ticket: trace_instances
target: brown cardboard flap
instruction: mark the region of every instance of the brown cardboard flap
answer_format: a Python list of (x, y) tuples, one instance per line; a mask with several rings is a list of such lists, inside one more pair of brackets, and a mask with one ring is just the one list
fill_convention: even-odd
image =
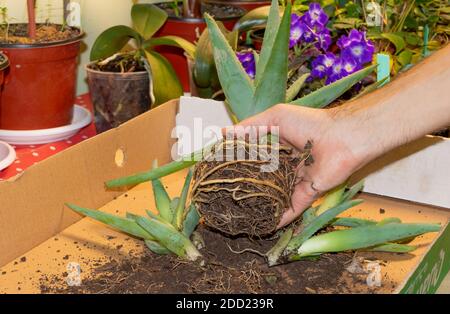
[[(116, 129), (111, 130), (79, 144), (40, 163), (26, 170), (22, 175), (0, 184), (0, 265), (3, 265), (38, 245), (80, 219), (80, 216), (65, 208), (63, 203), (70, 202), (94, 208), (98, 208), (111, 201), (119, 192), (105, 191), (103, 181), (149, 169), (153, 159), (158, 159), (161, 164), (169, 162), (171, 148), (174, 142), (170, 135), (174, 126), (178, 102), (174, 100), (134, 119)], [(123, 167), (118, 167), (115, 162), (115, 156), (118, 149), (123, 149), (124, 161)]]

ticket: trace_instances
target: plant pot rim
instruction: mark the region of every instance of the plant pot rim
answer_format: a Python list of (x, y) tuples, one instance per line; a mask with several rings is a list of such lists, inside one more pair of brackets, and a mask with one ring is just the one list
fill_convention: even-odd
[[(80, 41), (85, 34), (82, 30), (81, 28), (75, 27), (71, 27), (71, 28), (79, 30), (80, 33), (75, 37), (64, 40), (55, 41), (51, 42), (39, 43), (24, 44), (12, 43), (0, 43), (0, 48), (6, 48), (10, 49), (11, 48), (16, 49), (37, 48), (42, 48), (59, 46), (69, 44)], [(9, 25), (27, 25), (27, 23), (12, 23)]]
[[(243, 16), (247, 13), (247, 10), (235, 5), (223, 3), (221, 3), (221, 5), (231, 7), (237, 8), (241, 10), (241, 14), (236, 14), (238, 15), (224, 17), (220, 18), (215, 17), (213, 18), (217, 21), (229, 21), (241, 18)], [(168, 20), (178, 21), (188, 23), (193, 23), (191, 24), (198, 23), (206, 23), (204, 18), (197, 18), (178, 16), (168, 16)]]
[(4, 53), (0, 52), (0, 55), (3, 56), (4, 59), (3, 62), (0, 63), (0, 71), (2, 71), (9, 67), (10, 63), (9, 64), (9, 60), (8, 58)]
[(144, 75), (148, 76), (148, 72), (146, 71), (126, 72), (125, 73), (104, 71), (95, 70), (89, 67), (99, 61), (97, 59), (96, 61), (92, 61), (85, 65), (85, 67), (84, 67), (87, 72), (104, 75), (107, 76), (122, 76), (120, 77), (127, 76), (134, 76), (146, 74)]

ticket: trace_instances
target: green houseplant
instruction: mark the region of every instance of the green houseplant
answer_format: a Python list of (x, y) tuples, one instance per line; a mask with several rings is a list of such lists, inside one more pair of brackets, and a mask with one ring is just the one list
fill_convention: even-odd
[[(165, 235), (156, 235), (158, 229), (146, 224), (148, 232), (152, 233), (158, 243), (176, 255), (194, 261), (198, 258), (191, 258), (182, 252), (164, 245), (167, 238), (174, 237), (182, 230), (183, 221), (187, 220), (192, 210), (199, 211), (205, 219), (207, 225), (226, 234), (244, 234), (259, 237), (273, 234), (278, 222), (277, 218), (286, 207), (286, 203), (282, 199), (279, 203), (272, 201), (281, 198), (284, 193), (289, 197), (289, 187), (282, 185), (283, 181), (292, 181), (292, 172), (288, 161), (270, 174), (262, 174), (256, 170), (248, 171), (246, 167), (252, 167), (263, 159), (241, 160), (210, 162), (202, 152), (196, 152), (190, 156), (144, 173), (107, 182), (106, 186), (110, 188), (137, 184), (141, 182), (152, 181), (156, 200), (165, 199), (165, 207), (169, 208), (169, 200), (156, 184), (161, 177), (198, 163), (193, 175), (194, 179), (191, 194), (190, 210), (179, 211), (175, 210), (165, 219), (166, 223), (175, 221), (177, 230), (165, 230)], [(272, 266), (282, 263), (320, 257), (322, 253), (355, 250), (368, 250), (390, 252), (410, 252), (416, 248), (403, 242), (421, 234), (438, 231), (441, 226), (433, 224), (404, 224), (396, 218), (391, 218), (378, 222), (354, 218), (336, 218), (344, 211), (361, 203), (361, 201), (352, 199), (362, 189), (362, 182), (348, 189), (344, 184), (329, 192), (321, 204), (307, 210), (301, 219), (285, 229), (279, 236), (278, 243), (266, 253), (259, 253), (266, 257), (268, 264)], [(230, 108), (239, 120), (262, 111), (277, 103), (286, 101), (287, 61), (290, 17), (291, 7), (288, 3), (281, 21), (279, 15), (278, 0), (273, 0), (268, 23), (270, 32), (266, 32), (263, 49), (258, 57), (256, 78), (252, 81), (246, 73), (219, 27), (210, 16), (206, 16), (218, 72)], [(293, 104), (314, 107), (323, 107), (372, 71), (375, 66), (371, 66), (337, 81), (307, 96), (293, 102)], [(107, 214), (70, 205), (76, 211), (129, 233)], [(248, 215), (247, 203), (238, 203), (245, 199), (259, 199), (252, 209), (257, 210), (263, 207), (264, 211), (260, 211), (258, 219), (270, 216), (261, 227), (255, 217)], [(238, 141), (228, 139), (214, 145), (218, 151), (227, 145), (235, 147)], [(310, 150), (306, 146), (303, 154), (295, 160), (295, 165), (310, 158)], [(221, 211), (225, 204), (227, 209), (236, 208), (240, 215), (229, 215)], [(230, 229), (237, 219), (241, 219), (240, 229), (237, 233)], [(143, 224), (142, 218), (130, 216), (129, 223)], [(189, 171), (183, 190), (187, 191), (192, 172)], [(219, 222), (211, 217), (218, 213), (227, 219)], [(236, 182), (246, 182), (245, 188), (235, 188)], [(276, 137), (270, 136), (265, 143), (276, 142)], [(288, 151), (289, 147), (277, 146), (278, 151)], [(159, 205), (160, 216), (165, 216), (165, 210)], [(331, 232), (321, 232), (325, 227), (334, 228)], [(180, 200), (184, 205), (186, 195), (184, 191)], [(344, 227), (344, 230), (334, 230), (335, 227)], [(214, 197), (208, 198), (209, 193), (215, 193)], [(236, 202), (224, 202), (232, 198)], [(153, 223), (161, 218), (153, 217)], [(244, 141), (243, 145), (253, 145)], [(280, 156), (281, 164), (284, 157)], [(255, 187), (260, 193), (255, 193)], [(239, 196), (236, 192), (244, 193)], [(211, 149), (204, 149), (210, 153)]]
[[(87, 67), (89, 85), (96, 111), (96, 118), (97, 128), (99, 132), (115, 127), (141, 113), (159, 105), (169, 100), (177, 98), (183, 94), (182, 86), (172, 66), (165, 57), (155, 51), (156, 47), (164, 45), (179, 47), (185, 51), (190, 57), (194, 57), (195, 51), (195, 45), (182, 38), (174, 36), (154, 37), (155, 33), (163, 26), (167, 19), (167, 13), (156, 6), (151, 4), (134, 4), (131, 13), (133, 27), (121, 25), (111, 27), (98, 36), (92, 48), (90, 56), (92, 61)], [(132, 40), (135, 48), (130, 49), (127, 45)]]

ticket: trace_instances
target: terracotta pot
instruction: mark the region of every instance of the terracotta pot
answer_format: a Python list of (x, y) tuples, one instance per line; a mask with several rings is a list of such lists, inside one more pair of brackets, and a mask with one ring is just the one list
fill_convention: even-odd
[(72, 119), (76, 85), (77, 58), (79, 53), (82, 34), (78, 37), (65, 41), (41, 44), (0, 44), (0, 50), (8, 56), (11, 65), (6, 75), (0, 105), (0, 128), (12, 130), (29, 130), (53, 128), (70, 124)]
[(93, 63), (89, 63), (86, 67), (89, 89), (95, 112), (95, 123), (98, 134), (116, 127), (125, 122), (147, 111), (151, 108), (150, 88), (150, 81), (148, 72), (144, 71), (139, 72), (125, 73), (103, 72), (91, 69)]
[[(191, 42), (196, 42), (205, 28), (206, 28), (206, 24), (203, 19), (189, 18), (169, 17), (169, 18), (162, 28), (157, 32), (156, 36), (164, 36), (173, 35), (181, 37)], [(187, 61), (183, 50), (175, 47), (160, 46), (162, 47), (157, 47), (156, 51), (160, 52), (163, 56), (167, 58), (174, 68), (181, 82), (185, 92), (190, 92), (190, 81)], [(227, 29), (231, 30), (239, 19), (240, 16), (236, 17), (232, 17), (225, 19), (220, 19), (224, 24)]]
[(235, 0), (208, 0), (203, 1), (206, 3), (225, 4), (237, 6), (249, 11), (262, 6), (270, 6), (271, 2), (270, 0), (263, 1), (259, 0), (241, 0), (243, 1)]

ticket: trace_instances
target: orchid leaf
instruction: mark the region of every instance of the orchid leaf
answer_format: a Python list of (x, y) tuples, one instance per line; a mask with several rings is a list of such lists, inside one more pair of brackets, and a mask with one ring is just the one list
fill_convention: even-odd
[[(278, 103), (284, 103), (286, 99), (288, 68), (288, 61), (289, 41), (291, 17), (291, 4), (288, 2), (280, 25), (277, 32), (273, 46), (267, 59), (267, 63), (261, 76), (259, 81), (255, 80), (256, 86), (252, 108), (250, 112), (250, 116), (264, 111)], [(264, 63), (263, 54), (264, 50), (260, 56), (258, 64)]]
[(329, 252), (338, 252), (368, 248), (383, 244), (387, 242), (392, 242), (430, 232), (438, 232), (441, 227), (437, 224), (405, 224), (394, 223), (383, 225), (374, 225), (355, 228), (344, 230), (335, 231), (315, 236), (305, 241), (297, 251), (300, 257)]
[(291, 102), (291, 104), (298, 105), (315, 108), (323, 108), (330, 104), (335, 100), (341, 96), (348, 90), (357, 83), (366, 77), (370, 74), (376, 69), (377, 65), (372, 65), (355, 73), (354, 73), (331, 84), (323, 87), (303, 97)]
[(137, 224), (131, 219), (119, 217), (103, 212), (96, 210), (92, 210), (84, 208), (71, 204), (66, 204), (69, 208), (85, 216), (87, 216), (114, 228), (131, 235), (145, 240), (154, 240), (153, 236), (152, 236)]
[(160, 37), (152, 38), (143, 43), (144, 47), (168, 46), (176, 47), (184, 50), (190, 58), (195, 58), (195, 53), (196, 49), (195, 45), (188, 41), (180, 37), (176, 36), (172, 36), (168, 35), (170, 36), (164, 36)]
[(109, 57), (122, 50), (125, 46), (132, 38), (136, 40), (139, 47), (141, 45), (142, 39), (139, 33), (127, 26), (119, 25), (110, 28), (101, 33), (94, 43), (90, 55), (90, 59), (91, 61), (104, 59)]
[(240, 121), (248, 117), (249, 109), (253, 101), (254, 87), (252, 82), (239, 61), (235, 53), (217, 24), (210, 15), (205, 14), (205, 19), (208, 26), (209, 33), (213, 47), (214, 57), (217, 71), (224, 93), (231, 107), (233, 112)]
[(240, 32), (245, 32), (254, 28), (254, 27), (266, 25), (271, 7), (269, 6), (263, 6), (254, 9), (248, 12), (242, 17), (239, 20), (234, 27), (234, 29)]
[(146, 40), (151, 38), (164, 24), (168, 18), (168, 14), (163, 10), (156, 6), (152, 4), (135, 4), (132, 6), (131, 15), (134, 29)]

